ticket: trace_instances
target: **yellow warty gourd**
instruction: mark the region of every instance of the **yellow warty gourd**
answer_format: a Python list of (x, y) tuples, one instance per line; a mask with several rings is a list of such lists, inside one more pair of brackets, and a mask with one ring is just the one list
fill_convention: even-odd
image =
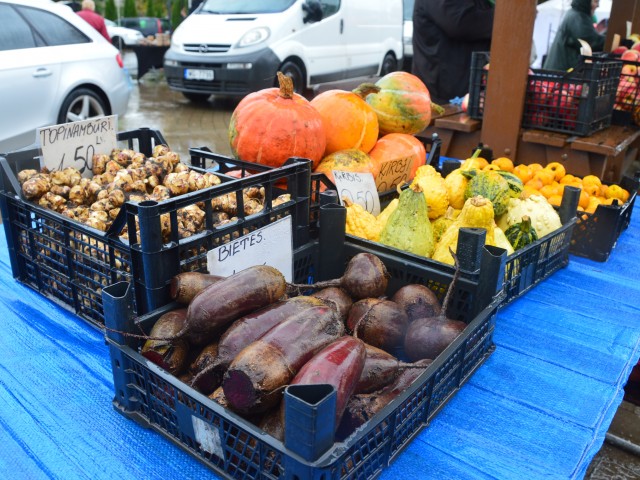
[(432, 258), (437, 261), (448, 264), (454, 265), (454, 260), (450, 253), (449, 248), (456, 252), (460, 228), (483, 228), (487, 231), (485, 244), (495, 245), (494, 228), (494, 216), (493, 207), (490, 201), (481, 196), (476, 196), (468, 199), (465, 203), (459, 215), (444, 233), (437, 244)]
[(428, 207), (428, 216), (431, 221), (445, 214), (449, 204), (448, 192), (443, 177), (431, 165), (423, 165), (417, 169), (416, 174), (411, 185), (418, 185), (424, 194)]
[(465, 200), (465, 191), (469, 180), (461, 173), (462, 169), (455, 169), (446, 176), (444, 180), (448, 195), (449, 204), (454, 208), (459, 210), (463, 208)]
[(360, 205), (344, 199), (344, 202), (346, 206), (346, 233), (352, 235), (369, 240), (377, 241), (380, 231), (376, 221), (376, 217), (366, 210)]
[(434, 235), (434, 241), (437, 243), (440, 239), (442, 235), (447, 229), (454, 221), (460, 213), (460, 209), (455, 209), (450, 205), (447, 210), (443, 216), (437, 218), (432, 224), (433, 231)]

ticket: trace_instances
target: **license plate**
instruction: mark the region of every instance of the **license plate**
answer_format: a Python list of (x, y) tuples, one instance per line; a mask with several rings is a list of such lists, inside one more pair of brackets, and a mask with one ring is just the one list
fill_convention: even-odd
[(184, 69), (184, 76), (186, 80), (193, 80), (214, 81), (214, 70), (194, 69)]

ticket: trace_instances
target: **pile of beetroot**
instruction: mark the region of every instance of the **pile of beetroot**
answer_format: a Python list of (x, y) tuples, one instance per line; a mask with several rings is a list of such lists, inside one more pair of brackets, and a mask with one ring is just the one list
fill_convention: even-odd
[(280, 440), (284, 439), (283, 389), (290, 385), (329, 384), (336, 388), (336, 438), (344, 439), (410, 386), (427, 367), (466, 327), (465, 322), (446, 319), (446, 309), (459, 273), (457, 269), (442, 304), (431, 290), (423, 285), (413, 284), (402, 287), (390, 298), (385, 297), (389, 276), (383, 262), (376, 255), (361, 253), (351, 259), (342, 278), (309, 285), (289, 285), (278, 270), (268, 266), (255, 266), (225, 278), (193, 272), (180, 274), (172, 280), (171, 293), (174, 300), (184, 306), (163, 315), (157, 320), (141, 349), (141, 354), (203, 394), (245, 418)]

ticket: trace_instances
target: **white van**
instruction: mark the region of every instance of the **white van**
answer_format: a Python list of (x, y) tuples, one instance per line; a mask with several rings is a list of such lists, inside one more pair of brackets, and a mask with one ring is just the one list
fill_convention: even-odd
[(276, 72), (281, 71), (293, 79), (296, 92), (301, 93), (320, 84), (362, 77), (381, 75), (397, 70), (402, 64), (403, 48), (403, 0), (245, 0), (240, 2), (225, 0), (206, 0), (182, 22), (172, 35), (171, 47), (164, 56), (164, 69), (169, 88), (182, 92), (189, 100), (200, 101), (208, 99), (211, 94), (229, 96), (243, 96), (251, 92), (276, 85)]

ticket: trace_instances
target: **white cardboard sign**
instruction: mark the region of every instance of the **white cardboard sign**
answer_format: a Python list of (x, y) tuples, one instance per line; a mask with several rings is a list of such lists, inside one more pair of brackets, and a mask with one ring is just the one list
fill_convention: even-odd
[(344, 204), (344, 198), (348, 198), (353, 203), (359, 204), (366, 210), (376, 216), (380, 213), (380, 201), (375, 181), (371, 173), (359, 173), (333, 170), (333, 173), (340, 204)]
[(207, 254), (207, 264), (209, 273), (226, 277), (255, 265), (269, 265), (279, 270), (288, 282), (293, 282), (292, 216), (287, 216), (271, 224), (211, 250)]
[(94, 154), (110, 154), (113, 149), (117, 147), (117, 116), (113, 115), (106, 117), (102, 117), (46, 127), (38, 129), (43, 165), (50, 170), (59, 170), (69, 167), (75, 167), (85, 176), (92, 176), (92, 162)]

